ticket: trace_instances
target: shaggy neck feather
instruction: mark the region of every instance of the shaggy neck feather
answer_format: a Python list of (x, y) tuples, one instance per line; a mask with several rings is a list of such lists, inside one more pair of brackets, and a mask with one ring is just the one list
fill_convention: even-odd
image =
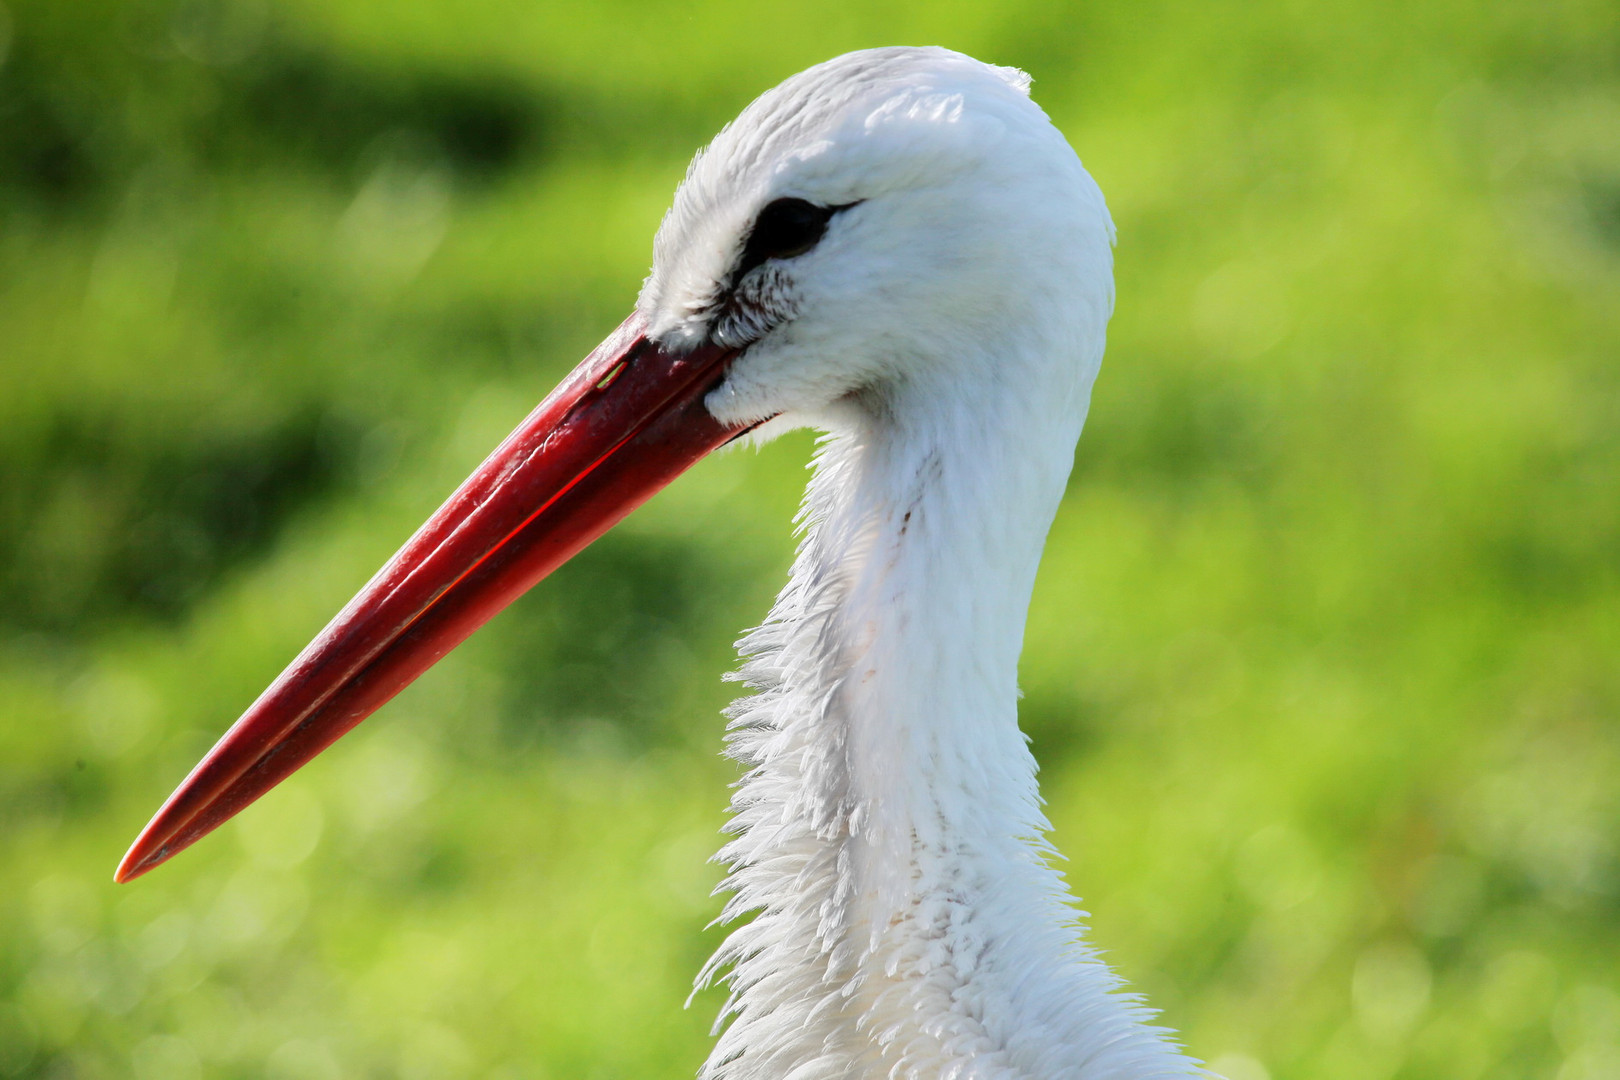
[(720, 1022), (730, 1019), (703, 1074), (713, 1080), (846, 1080), (853, 1077), (1074, 1078), (1185, 1076), (1195, 1072), (1131, 998), (1113, 992), (1119, 982), (1081, 941), (1069, 895), (1048, 860), (1033, 759), (1016, 722), (1016, 667), (1036, 565), (1066, 477), (1086, 403), (1022, 396), (1018, 387), (978, 387), (972, 400), (915, 384), (863, 408), (822, 446), (802, 514), (807, 530), (789, 582), (765, 624), (744, 639), (742, 678), (757, 692), (732, 707), (731, 753), (749, 769), (734, 798), (727, 919), (753, 911), (753, 920), (733, 931), (702, 976), (724, 970), (734, 992)]

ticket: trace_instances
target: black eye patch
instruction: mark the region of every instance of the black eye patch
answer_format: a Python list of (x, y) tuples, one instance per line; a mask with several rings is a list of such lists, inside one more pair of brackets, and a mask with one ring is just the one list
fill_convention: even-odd
[(753, 269), (770, 259), (786, 259), (809, 252), (820, 241), (832, 216), (849, 206), (820, 206), (799, 198), (782, 198), (771, 202), (761, 210), (747, 238), (742, 255), (733, 274), (732, 281), (738, 281)]

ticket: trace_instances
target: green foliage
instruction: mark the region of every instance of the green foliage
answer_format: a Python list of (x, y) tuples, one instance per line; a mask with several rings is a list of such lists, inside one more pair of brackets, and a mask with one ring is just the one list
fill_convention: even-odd
[(0, 1078), (632, 1077), (691, 1074), (704, 1055), (715, 993), (680, 1011), (690, 978), (715, 941), (712, 852), (731, 770), (717, 758), (730, 640), (762, 612), (785, 570), (806, 438), (708, 461), (513, 609), (323, 759), (188, 856), (127, 888), (109, 883), (120, 851), (198, 755), (471, 466), (627, 308), (649, 257), (649, 238), (691, 151), (755, 94), (798, 68), (852, 47), (927, 40), (1021, 67), (1107, 192), (1119, 227), (1119, 301), (1108, 361), (1039, 585), (1026, 649), (1024, 705), (1056, 831), (1099, 942), (1199, 1055), (1238, 1080), (1602, 1078), (1620, 1071), (1620, 171), (1620, 18), (1600, 0), (1328, 4), (972, 0), (918, 6), (599, 3), (559, 9), (486, 0), (3, 0), (0, 38)]

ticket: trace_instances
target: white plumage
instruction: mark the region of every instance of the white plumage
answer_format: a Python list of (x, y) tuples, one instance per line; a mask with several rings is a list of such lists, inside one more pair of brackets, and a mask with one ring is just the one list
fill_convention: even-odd
[[(1072, 901), (1051, 861), (1032, 757), (1016, 724), (1016, 667), (1037, 561), (1071, 466), (1112, 307), (1111, 224), (1101, 194), (1059, 132), (1028, 96), (1026, 76), (941, 49), (894, 48), (849, 54), (795, 76), (751, 104), (693, 163), (656, 240), (656, 261), (638, 306), (653, 339), (674, 346), (713, 336), (747, 348), (706, 404), (723, 421), (769, 420), (761, 435), (807, 424), (827, 431), (801, 513), (805, 536), (790, 579), (765, 624), (744, 638), (742, 677), (755, 692), (732, 706), (730, 752), (748, 770), (733, 799), (726, 918), (755, 917), (732, 932), (701, 976), (726, 978), (733, 992), (703, 1076), (712, 1080), (841, 1080), (853, 1077), (1098, 1079), (1200, 1075), (1083, 940)], [(841, 208), (813, 250), (728, 278), (755, 215), (781, 197)]]

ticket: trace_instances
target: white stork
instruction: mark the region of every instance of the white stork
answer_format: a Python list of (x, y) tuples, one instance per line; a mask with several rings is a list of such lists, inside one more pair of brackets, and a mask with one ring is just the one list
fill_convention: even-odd
[(802, 425), (826, 432), (803, 505), (804, 538), (789, 580), (764, 624), (744, 639), (741, 676), (754, 691), (732, 708), (730, 752), (747, 770), (733, 800), (726, 917), (755, 916), (730, 934), (702, 975), (730, 982), (724, 1028), (701, 1075), (710, 1080), (842, 1080), (869, 1077), (1115, 1080), (1204, 1075), (1082, 939), (1071, 897), (1051, 864), (1032, 757), (1016, 723), (1016, 664), (1038, 559), (1070, 470), (1113, 305), (1110, 219), (1100, 190), (1028, 92), (1027, 76), (939, 48), (889, 48), (848, 54), (798, 74), (756, 100), (694, 160), (655, 239), (655, 262), (633, 313), (474, 473), (239, 720), (154, 817), (117, 870), (121, 882), (146, 871), (206, 834), (358, 723), (494, 614), (708, 452), (748, 432), (756, 440)]

